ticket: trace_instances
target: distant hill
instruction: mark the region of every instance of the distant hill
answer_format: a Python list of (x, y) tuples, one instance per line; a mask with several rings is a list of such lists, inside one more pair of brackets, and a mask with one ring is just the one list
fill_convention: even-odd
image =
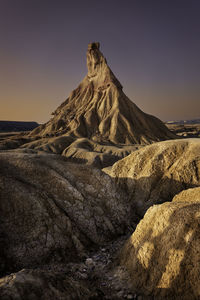
[(0, 121), (0, 132), (11, 132), (26, 131), (30, 131), (34, 129), (40, 125), (36, 122), (32, 122), (18, 121)]

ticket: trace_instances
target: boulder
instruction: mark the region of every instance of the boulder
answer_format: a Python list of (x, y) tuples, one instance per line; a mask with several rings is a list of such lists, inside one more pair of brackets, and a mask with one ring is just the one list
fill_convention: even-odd
[(134, 290), (147, 296), (151, 295), (153, 299), (183, 299), (187, 300), (200, 298), (200, 262), (199, 257), (200, 233), (200, 188), (193, 188), (182, 192), (175, 197), (172, 202), (167, 202), (160, 205), (155, 205), (148, 209), (144, 217), (138, 225), (135, 231), (129, 239), (122, 250), (120, 256), (120, 264), (128, 270), (133, 290)]

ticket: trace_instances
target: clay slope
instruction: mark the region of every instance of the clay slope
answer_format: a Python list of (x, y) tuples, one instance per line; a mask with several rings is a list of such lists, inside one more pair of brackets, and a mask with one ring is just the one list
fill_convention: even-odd
[(121, 265), (126, 267), (130, 275), (133, 289), (146, 295), (151, 295), (152, 299), (200, 299), (200, 293), (199, 287), (200, 283), (200, 267), (199, 252), (200, 236), (199, 232), (200, 222), (200, 188), (194, 188), (182, 192), (174, 198), (172, 202), (167, 202), (161, 205), (155, 205), (149, 209), (131, 237), (126, 244), (121, 253)]
[(146, 146), (134, 152), (125, 158), (115, 163), (111, 169), (104, 169), (111, 177), (114, 177), (116, 182), (125, 190), (127, 191), (132, 203), (134, 209), (142, 216), (147, 209), (153, 204), (162, 203), (166, 201), (171, 201), (174, 196), (181, 191), (191, 187), (200, 186), (200, 139), (186, 139), (182, 140), (165, 141)]
[(170, 132), (161, 121), (153, 116), (145, 114), (135, 104), (129, 100), (123, 92), (121, 85), (108, 66), (106, 60), (99, 49), (99, 43), (93, 43), (88, 45), (87, 56), (87, 61), (88, 73), (81, 83), (71, 94), (67, 100), (60, 105), (53, 114), (55, 115), (49, 122), (36, 128), (31, 134), (31, 136), (38, 136), (42, 137), (46, 136), (63, 135), (70, 135), (74, 137), (85, 137), (98, 142), (111, 142), (117, 144), (148, 144), (152, 142), (174, 138), (176, 136)]
[(82, 165), (68, 163), (65, 158), (58, 155), (48, 154), (39, 155), (13, 152), (8, 151), (0, 154), (0, 217), (1, 221), (0, 234), (0, 274), (30, 267), (59, 262), (67, 262), (77, 260), (86, 255), (88, 251), (124, 233), (129, 225), (129, 209), (125, 195), (117, 189), (107, 175), (97, 169)]

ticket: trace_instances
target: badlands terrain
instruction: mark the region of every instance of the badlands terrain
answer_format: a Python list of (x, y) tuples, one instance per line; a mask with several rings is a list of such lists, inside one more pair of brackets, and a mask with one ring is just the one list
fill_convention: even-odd
[(28, 132), (0, 133), (0, 280), (0, 300), (97, 299), (200, 299), (200, 151), (199, 127), (195, 125), (195, 134), (187, 131), (185, 125), (164, 124), (157, 118), (141, 111), (123, 92), (123, 87), (109, 67), (105, 58), (101, 52), (99, 43), (88, 44), (87, 57), (88, 73), (80, 84), (56, 110), (49, 121)]
[(190, 138), (200, 137), (200, 122), (198, 121), (199, 122), (189, 123), (185, 123), (181, 124), (177, 123), (178, 124), (172, 123), (173, 124), (167, 123), (166, 125), (171, 131), (181, 137), (185, 138), (189, 137)]

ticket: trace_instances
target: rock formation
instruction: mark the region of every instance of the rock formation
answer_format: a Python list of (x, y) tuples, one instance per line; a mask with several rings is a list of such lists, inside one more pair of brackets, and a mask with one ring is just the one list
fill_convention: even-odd
[(29, 134), (22, 134), (18, 136), (13, 136), (0, 140), (0, 150), (21, 148), (26, 149), (31, 149), (64, 155), (74, 161), (89, 164), (100, 168), (109, 166), (120, 159), (134, 151), (139, 147), (158, 141), (175, 138), (176, 136), (158, 119), (141, 111), (123, 92), (122, 86), (110, 69), (105, 58), (99, 49), (99, 43), (92, 43), (88, 45), (87, 56), (87, 61), (88, 73), (80, 84), (70, 95), (56, 110), (53, 114), (53, 118), (49, 120), (46, 124), (41, 125), (35, 129)]
[(153, 299), (200, 299), (200, 267), (199, 252), (200, 236), (199, 232), (200, 222), (200, 188), (194, 188), (182, 192), (175, 197), (172, 202), (167, 202), (161, 205), (155, 205), (148, 209), (144, 217), (140, 222), (135, 231), (122, 250), (121, 255), (121, 265), (126, 267), (130, 275), (133, 289), (146, 295), (151, 295)]
[(111, 142), (117, 144), (148, 144), (152, 142), (174, 138), (174, 134), (171, 133), (160, 120), (143, 112), (132, 102), (125, 95), (122, 90), (122, 86), (109, 68), (106, 60), (99, 49), (99, 43), (93, 43), (88, 45), (87, 56), (87, 61), (88, 73), (79, 86), (71, 94), (67, 100), (60, 105), (53, 114), (55, 116), (48, 122), (32, 131), (31, 136), (36, 135), (43, 137), (47, 135), (70, 135), (74, 137), (85, 137), (97, 142)]
[(134, 209), (142, 217), (144, 213), (151, 205), (171, 201), (174, 196), (181, 191), (191, 187), (200, 186), (200, 139), (185, 139), (183, 140), (175, 140), (159, 142), (142, 148), (134, 152), (128, 156), (114, 164), (111, 169), (104, 169), (111, 177), (114, 177), (116, 182), (127, 192)]
[(0, 273), (12, 272), (24, 268), (28, 268), (50, 263), (75, 261), (86, 255), (88, 251), (111, 240), (125, 232), (130, 224), (129, 209), (125, 195), (116, 188), (108, 176), (99, 170), (87, 166), (68, 163), (65, 158), (58, 155), (44, 154), (27, 154), (7, 151), (0, 154), (0, 208), (1, 216), (0, 239)]

